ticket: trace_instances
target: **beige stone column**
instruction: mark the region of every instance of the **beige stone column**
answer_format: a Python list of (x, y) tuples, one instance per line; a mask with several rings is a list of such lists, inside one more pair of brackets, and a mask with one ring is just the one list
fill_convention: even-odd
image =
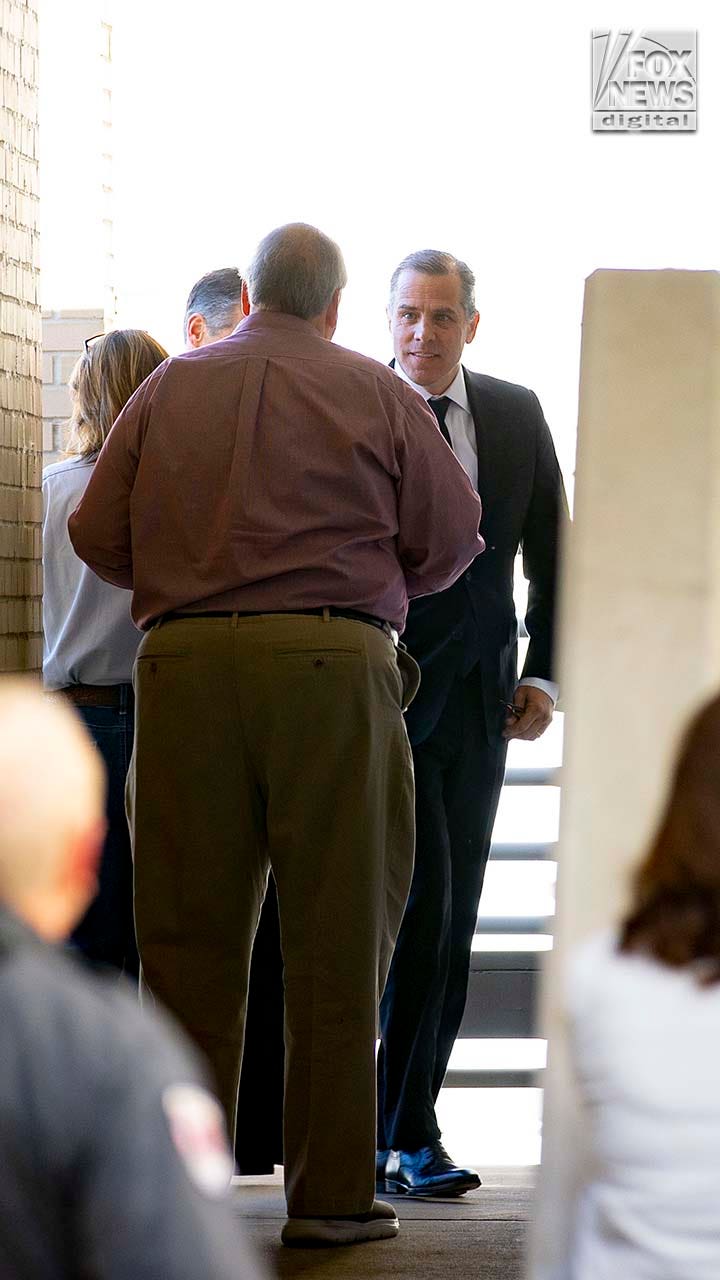
[(560, 838), (556, 940), (544, 985), (544, 1029), (550, 1040), (539, 1198), (529, 1274), (536, 1280), (552, 1276), (564, 1248), (573, 1188), (582, 1166), (582, 1133), (574, 1097), (560, 1008), (560, 979), (568, 948), (592, 931), (616, 921), (626, 899), (629, 872), (643, 850), (657, 818), (679, 734), (697, 702), (720, 685), (720, 276), (710, 272), (658, 271), (597, 271), (587, 282), (584, 308), (574, 529), (565, 559), (561, 630), (561, 680), (567, 713)]
[(38, 291), (37, 227), (38, 205), (37, 126), (37, 17), (35, 6), (22, 0), (0, 0), (0, 561), (0, 671), (38, 670), (42, 660), (41, 617), (41, 502), (40, 311)]

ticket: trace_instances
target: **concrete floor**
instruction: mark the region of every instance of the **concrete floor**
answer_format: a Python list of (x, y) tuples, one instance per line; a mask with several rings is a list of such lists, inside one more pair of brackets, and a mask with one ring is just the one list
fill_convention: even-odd
[(279, 1242), (279, 1232), (286, 1215), (281, 1176), (237, 1179), (237, 1205), (248, 1235), (264, 1259), (271, 1275), (282, 1277), (303, 1277), (307, 1280), (328, 1280), (332, 1277), (361, 1280), (521, 1280), (524, 1244), (535, 1176), (534, 1169), (501, 1168), (482, 1171), (483, 1187), (457, 1200), (408, 1200), (403, 1197), (393, 1198), (401, 1224), (397, 1240), (336, 1249), (284, 1249)]

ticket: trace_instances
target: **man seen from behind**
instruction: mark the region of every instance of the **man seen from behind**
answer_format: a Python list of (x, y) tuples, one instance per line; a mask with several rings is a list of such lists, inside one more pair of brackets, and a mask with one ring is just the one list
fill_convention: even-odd
[(205, 274), (195, 282), (191, 289), (186, 303), (184, 323), (185, 350), (197, 349), (228, 336), (237, 326), (243, 318), (242, 303), (242, 278), (236, 267), (213, 270)]
[[(284, 1062), (283, 1025), (283, 979), (276, 889), (270, 874), (253, 946), (248, 993), (243, 1060), (238, 1094), (235, 1157), (239, 1174), (272, 1174), (275, 1165), (283, 1162), (282, 1125)], [(184, 330), (186, 350), (197, 349), (228, 337), (242, 320), (242, 277), (236, 268), (224, 268), (205, 273), (191, 288), (185, 310)]]
[(346, 275), (340, 249), (316, 228), (294, 223), (268, 234), (247, 271), (248, 317), (230, 337), (166, 362), (131, 401), (116, 423), (69, 529), (77, 552), (101, 577), (133, 590), (133, 617), (144, 631), (136, 669), (138, 730), (130, 789), (139, 948), (146, 984), (177, 1016), (207, 1054), (230, 1122), (234, 1126), (251, 943), (271, 866), (278, 890), (286, 989), (285, 1177), (289, 1216), (282, 1235), (286, 1244), (353, 1243), (395, 1235), (396, 1212), (374, 1197), (375, 1047), (378, 1005), (410, 882), (413, 853), (413, 777), (403, 711), (417, 684), (417, 667), (394, 643), (405, 622), (408, 597), (447, 587), (480, 551), (478, 497), (421, 399), (386, 367), (331, 343)]

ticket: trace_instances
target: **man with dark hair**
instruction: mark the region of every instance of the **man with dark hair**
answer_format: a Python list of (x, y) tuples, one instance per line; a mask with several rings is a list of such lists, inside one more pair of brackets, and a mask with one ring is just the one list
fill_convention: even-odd
[(412, 765), (402, 713), (417, 687), (417, 665), (395, 646), (410, 596), (447, 587), (481, 550), (479, 499), (420, 398), (383, 365), (332, 344), (346, 271), (338, 246), (309, 225), (295, 224), (275, 230), (261, 243), (247, 272), (246, 319), (230, 337), (164, 363), (119, 416), (69, 528), (77, 552), (100, 576), (133, 590), (132, 616), (145, 632), (136, 667), (137, 732), (128, 798), (135, 859), (135, 909), (141, 964), (150, 991), (172, 1009), (208, 1056), (230, 1124), (234, 1128), (250, 949), (270, 866), (278, 889), (285, 977), (286, 1068), (284, 1164), (289, 1217), (282, 1234), (286, 1244), (361, 1242), (397, 1234), (394, 1208), (374, 1199), (375, 1051), (378, 1004), (410, 882), (413, 845)]
[[(236, 1165), (241, 1174), (272, 1174), (275, 1164), (282, 1164), (282, 1107), (284, 1072), (283, 1013), (283, 981), (276, 888), (271, 872), (254, 941), (248, 992), (245, 1040), (239, 1089), (235, 1149)], [(207, 273), (192, 286), (186, 306), (185, 323), (185, 349), (199, 349), (229, 336), (244, 317), (242, 305), (242, 277), (236, 268), (226, 268)]]
[(237, 326), (243, 318), (242, 303), (242, 278), (236, 267), (215, 270), (204, 275), (192, 286), (186, 305), (184, 327), (186, 349), (195, 349), (228, 336)]
[[(378, 1184), (389, 1191), (415, 1195), (459, 1195), (481, 1184), (476, 1172), (455, 1166), (443, 1147), (434, 1108), (465, 1006), (471, 949), (483, 879), (502, 782), (508, 739), (537, 739), (551, 721), (557, 689), (553, 682), (552, 637), (559, 522), (566, 510), (561, 477), (551, 437), (536, 396), (526, 388), (467, 371), (461, 365), (462, 348), (474, 338), (479, 318), (474, 299), (474, 275), (466, 264), (448, 254), (428, 249), (405, 257), (392, 276), (388, 313), (397, 374), (428, 402), (446, 439), (482, 498), (485, 551), (449, 589), (412, 601), (403, 640), (422, 669), (421, 689), (405, 717), (413, 752), (416, 783), (416, 853), (413, 883), (382, 1002), (379, 1080)], [(513, 598), (513, 570), (519, 546), (530, 585), (526, 623), (531, 640), (520, 682), (517, 673), (517, 623)]]

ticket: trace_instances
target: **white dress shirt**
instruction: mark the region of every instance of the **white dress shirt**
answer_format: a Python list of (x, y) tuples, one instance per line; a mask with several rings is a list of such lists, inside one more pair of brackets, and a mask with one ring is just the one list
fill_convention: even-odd
[[(445, 425), (449, 435), (453, 450), (477, 492), (478, 489), (478, 466), (476, 429), (469, 404), (463, 370), (461, 365), (452, 383), (442, 394), (450, 400), (445, 419)], [(556, 682), (538, 677), (524, 677), (517, 684), (537, 688), (544, 692), (556, 703), (560, 689)], [(395, 360), (395, 372), (427, 401), (438, 396), (410, 380), (397, 359)]]
[(86, 458), (72, 458), (47, 467), (43, 473), (43, 627), (44, 633), (43, 678), (45, 687), (51, 690), (78, 683), (106, 686), (130, 682), (137, 649), (142, 635), (130, 618), (131, 592), (106, 584), (76, 556), (69, 539), (67, 525), (69, 516), (77, 506), (89, 480), (97, 455)]
[(565, 1240), (557, 1239), (558, 1260), (541, 1273), (556, 1280), (718, 1280), (720, 1272), (720, 984), (701, 986), (691, 967), (671, 968), (642, 953), (619, 953), (614, 930), (593, 936), (568, 956), (565, 983), (565, 1005), (572, 1055), (581, 1103), (576, 1139), (568, 1135), (568, 1161), (579, 1147), (586, 1148), (585, 1171)]

